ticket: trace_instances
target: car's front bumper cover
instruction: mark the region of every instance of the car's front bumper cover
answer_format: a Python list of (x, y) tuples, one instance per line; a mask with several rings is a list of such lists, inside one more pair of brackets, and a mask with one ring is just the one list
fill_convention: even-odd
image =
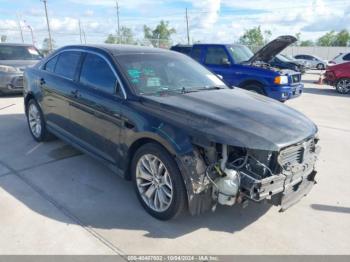
[(19, 73), (13, 74), (1, 73), (0, 76), (0, 92), (5, 93), (18, 93), (23, 91), (23, 74), (17, 74)]

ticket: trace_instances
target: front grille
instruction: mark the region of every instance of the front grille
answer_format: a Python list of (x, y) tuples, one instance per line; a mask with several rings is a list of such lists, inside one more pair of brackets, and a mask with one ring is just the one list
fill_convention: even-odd
[(301, 81), (301, 75), (299, 74), (293, 74), (295, 75), (291, 75), (292, 82), (293, 84), (298, 83)]
[(313, 138), (309, 140), (299, 144), (288, 147), (284, 149), (280, 152), (279, 159), (279, 163), (283, 166), (291, 164), (291, 165), (296, 164), (302, 164), (309, 154), (313, 153), (314, 151), (315, 146), (315, 142)]

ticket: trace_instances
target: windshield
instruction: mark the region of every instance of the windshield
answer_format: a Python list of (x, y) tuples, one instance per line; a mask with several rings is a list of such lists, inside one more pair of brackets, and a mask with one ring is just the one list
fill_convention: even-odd
[(12, 46), (0, 45), (0, 60), (40, 60), (42, 57), (38, 50), (34, 47), (30, 46)]
[(210, 90), (214, 88), (227, 88), (223, 82), (215, 75), (192, 59), (182, 54), (164, 53), (154, 53), (150, 54), (140, 54), (120, 55), (116, 57), (130, 83), (135, 92), (140, 95), (155, 95), (183, 93), (205, 90)]
[(247, 61), (253, 56), (253, 52), (247, 47), (242, 45), (243, 46), (237, 45), (231, 45), (233, 46), (228, 46), (228, 49), (235, 63), (241, 63)]

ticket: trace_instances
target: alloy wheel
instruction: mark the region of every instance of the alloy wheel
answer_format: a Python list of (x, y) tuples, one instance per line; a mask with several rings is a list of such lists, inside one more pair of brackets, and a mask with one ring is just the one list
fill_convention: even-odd
[(136, 180), (137, 188), (143, 200), (148, 207), (157, 212), (163, 212), (167, 210), (171, 204), (173, 197), (173, 184), (169, 173), (163, 162), (157, 157), (151, 154), (145, 154), (138, 160), (136, 168)]
[(28, 111), (28, 116), (29, 124), (32, 134), (37, 138), (39, 138), (41, 135), (42, 129), (41, 118), (39, 110), (35, 104), (33, 103), (31, 104), (30, 105)]
[(350, 91), (350, 79), (342, 79), (341, 81), (340, 79), (336, 86), (339, 93), (346, 94)]

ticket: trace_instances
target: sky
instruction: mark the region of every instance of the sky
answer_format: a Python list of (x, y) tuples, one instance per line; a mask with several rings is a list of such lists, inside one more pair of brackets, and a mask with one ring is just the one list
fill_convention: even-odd
[[(350, 30), (350, 0), (221, 0), (119, 0), (121, 26), (131, 27), (137, 39), (143, 38), (143, 25), (154, 27), (161, 20), (169, 21), (170, 25), (178, 32), (172, 37), (173, 43), (186, 43), (186, 29), (185, 10), (188, 9), (189, 24), (191, 41), (232, 43), (238, 40), (245, 30), (260, 25), (263, 30), (270, 30), (273, 38), (280, 35), (301, 33), (301, 38), (315, 40), (326, 32), (332, 30), (338, 31), (344, 29)], [(53, 38), (58, 46), (80, 43), (79, 26), (79, 19), (88, 43), (102, 43), (110, 33), (115, 33), (117, 28), (115, 0), (47, 0), (48, 11)], [(7, 0), (0, 0), (0, 35), (7, 35), (7, 42), (20, 42), (21, 38), (18, 28), (19, 23), (23, 29), (25, 42), (32, 43), (29, 27), (33, 29), (35, 45), (41, 47), (43, 39), (48, 36), (43, 3), (39, 0), (23, 0), (19, 1)]]

